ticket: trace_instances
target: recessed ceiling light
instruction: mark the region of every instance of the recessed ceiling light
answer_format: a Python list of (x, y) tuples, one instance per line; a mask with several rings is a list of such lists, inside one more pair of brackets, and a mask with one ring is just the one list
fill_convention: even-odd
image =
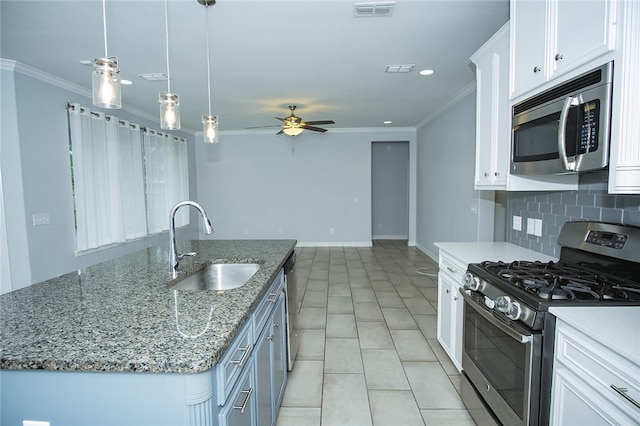
[(434, 70), (428, 69), (424, 69), (419, 72), (420, 75), (424, 75), (424, 76), (428, 75), (432, 75), (434, 72)]
[(87, 66), (88, 66), (92, 65), (93, 61), (89, 60), (79, 60), (80, 64)]
[(382, 123), (386, 124), (392, 124), (392, 121), (388, 120), (387, 120)]

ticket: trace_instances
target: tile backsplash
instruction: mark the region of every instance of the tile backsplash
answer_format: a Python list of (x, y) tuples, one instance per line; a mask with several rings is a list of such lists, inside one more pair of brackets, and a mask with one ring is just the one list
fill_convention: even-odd
[[(511, 243), (556, 257), (560, 256), (560, 249), (557, 245), (557, 240), (563, 225), (566, 221), (583, 220), (588, 220), (618, 223), (640, 226), (640, 195), (611, 195), (607, 193), (607, 172), (586, 173), (580, 177), (579, 189), (575, 191), (553, 192), (519, 192), (507, 193), (507, 221), (506, 240)], [(527, 233), (527, 218), (542, 219), (542, 236), (538, 237)], [(513, 230), (513, 215), (522, 217), (522, 231)]]

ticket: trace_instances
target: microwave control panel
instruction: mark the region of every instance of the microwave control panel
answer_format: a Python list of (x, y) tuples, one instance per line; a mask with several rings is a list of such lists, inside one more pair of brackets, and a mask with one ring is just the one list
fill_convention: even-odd
[(580, 118), (580, 130), (578, 136), (579, 139), (578, 154), (584, 154), (588, 152), (596, 151), (598, 147), (598, 137), (600, 101), (596, 99), (580, 105), (579, 107), (581, 111)]

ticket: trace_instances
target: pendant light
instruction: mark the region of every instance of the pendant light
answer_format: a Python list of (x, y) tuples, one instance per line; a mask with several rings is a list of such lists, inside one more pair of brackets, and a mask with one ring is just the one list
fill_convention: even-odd
[(210, 54), (210, 44), (208, 8), (211, 5), (215, 5), (216, 1), (214, 0), (197, 0), (200, 4), (204, 5), (207, 12), (206, 15), (206, 40), (207, 72), (208, 94), (208, 114), (202, 116), (204, 139), (204, 143), (218, 143), (219, 141), (218, 117), (211, 114), (211, 77)]
[(175, 130), (180, 129), (180, 120), (179, 99), (177, 94), (171, 92), (171, 82), (169, 56), (168, 16), (168, 0), (165, 0), (165, 27), (167, 74), (167, 92), (160, 92), (159, 98), (160, 108), (160, 125), (162, 130)]
[(105, 52), (104, 57), (94, 59), (93, 63), (92, 80), (92, 102), (94, 106), (111, 109), (117, 109), (121, 108), (121, 82), (120, 78), (117, 57), (108, 57), (107, 41), (106, 18), (106, 0), (102, 0), (103, 10), (103, 25), (104, 47)]

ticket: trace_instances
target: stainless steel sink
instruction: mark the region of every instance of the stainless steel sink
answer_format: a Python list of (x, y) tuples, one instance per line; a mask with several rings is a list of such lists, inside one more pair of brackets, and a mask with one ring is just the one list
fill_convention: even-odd
[(177, 290), (209, 290), (214, 291), (229, 290), (241, 287), (246, 284), (249, 280), (260, 268), (260, 264), (256, 263), (220, 263), (207, 266), (180, 280), (170, 288)]

